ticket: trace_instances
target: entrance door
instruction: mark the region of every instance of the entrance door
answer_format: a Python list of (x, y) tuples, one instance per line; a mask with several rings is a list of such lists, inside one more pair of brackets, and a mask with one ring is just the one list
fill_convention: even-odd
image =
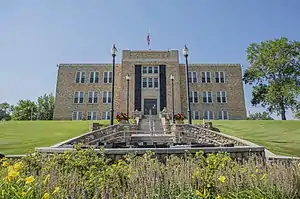
[(157, 115), (157, 99), (144, 99), (144, 115)]

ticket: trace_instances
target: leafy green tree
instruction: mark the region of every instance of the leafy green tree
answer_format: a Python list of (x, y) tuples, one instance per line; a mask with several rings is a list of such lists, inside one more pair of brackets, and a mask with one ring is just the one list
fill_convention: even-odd
[(4, 102), (0, 104), (0, 120), (9, 120), (11, 119), (11, 115), (10, 114), (13, 109), (13, 106), (7, 103), (8, 102)]
[(261, 112), (256, 113), (252, 114), (251, 113), (247, 119), (250, 120), (274, 120), (269, 114), (269, 113), (264, 111), (264, 112), (261, 113)]
[(19, 100), (18, 104), (14, 107), (14, 109), (12, 113), (12, 119), (15, 120), (36, 120), (37, 118), (37, 106), (35, 102), (30, 100)]
[(37, 108), (38, 116), (37, 116), (39, 120), (51, 120), (53, 119), (54, 103), (54, 97), (52, 93), (48, 94), (50, 95), (45, 94), (42, 96), (38, 97), (37, 104)]
[(296, 41), (288, 41), (288, 38), (283, 37), (279, 39), (269, 40), (258, 43), (251, 43), (247, 50), (247, 59), (250, 65), (245, 71), (243, 80), (248, 84), (253, 85), (252, 99), (251, 102), (253, 106), (262, 105), (262, 107), (267, 107), (267, 111), (270, 113), (276, 113), (277, 115), (281, 115), (281, 120), (286, 120), (286, 110), (290, 109), (294, 112), (297, 104), (297, 97), (299, 97), (300, 91), (300, 42)]

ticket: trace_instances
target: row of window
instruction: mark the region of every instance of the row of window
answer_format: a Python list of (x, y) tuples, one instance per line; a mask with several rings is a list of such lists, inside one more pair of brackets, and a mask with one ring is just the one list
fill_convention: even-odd
[[(225, 72), (215, 72), (214, 74), (214, 78), (216, 83), (225, 83)], [(201, 72), (201, 82), (204, 83), (211, 83), (211, 76), (212, 78), (211, 72)], [(189, 72), (189, 82), (192, 83), (197, 83), (198, 81), (197, 72), (193, 71)]]
[[(90, 72), (89, 78), (87, 82), (86, 72), (82, 71), (78, 71), (77, 73), (76, 71), (75, 82), (78, 83), (87, 83), (85, 82), (92, 83), (99, 83), (100, 76), (99, 72), (93, 72), (95, 71)], [(104, 72), (103, 75), (103, 82), (106, 83), (112, 83), (112, 72)]]
[[(189, 101), (192, 103), (199, 103), (199, 98), (202, 97), (202, 101), (204, 103), (212, 103), (213, 101), (213, 95), (211, 91), (197, 92), (199, 91), (191, 91)], [(218, 91), (220, 92), (216, 92), (216, 102), (219, 103), (227, 103), (227, 92), (225, 91)], [(202, 96), (201, 95), (202, 93)]]
[[(201, 118), (208, 120), (214, 120), (214, 112), (212, 111), (204, 111), (202, 116), (200, 115), (200, 111), (192, 111), (192, 119), (196, 120), (203, 119)], [(98, 120), (98, 112), (94, 111), (88, 111), (87, 114), (87, 120)], [(217, 114), (217, 118), (215, 119), (222, 120), (228, 120), (228, 112), (226, 111), (219, 111)], [(72, 113), (72, 120), (82, 120), (83, 118), (83, 112), (79, 111), (76, 111)], [(110, 118), (110, 112), (108, 111), (104, 112), (102, 112), (101, 117), (102, 120), (109, 120)]]
[[(214, 120), (215, 118), (214, 116), (214, 112), (212, 111), (205, 111), (203, 112), (203, 116), (201, 116), (199, 111), (192, 111), (192, 119), (196, 120), (203, 119), (210, 120)], [(217, 117), (216, 119), (221, 120), (228, 120), (229, 116), (228, 117), (228, 112), (226, 111), (220, 111), (217, 113)]]
[(141, 68), (143, 69), (142, 70), (143, 74), (158, 74), (159, 69), (158, 66), (145, 66)]
[(142, 80), (142, 84), (143, 88), (158, 88), (158, 78), (154, 78), (148, 77), (150, 78), (143, 78)]
[[(84, 96), (85, 92), (77, 91), (79, 92), (74, 92), (74, 94), (73, 103), (80, 104), (84, 103)], [(88, 92), (88, 103), (98, 103), (98, 95), (99, 95), (97, 91), (90, 91), (92, 92)], [(112, 97), (112, 92), (104, 91), (102, 93), (102, 103), (111, 103)]]

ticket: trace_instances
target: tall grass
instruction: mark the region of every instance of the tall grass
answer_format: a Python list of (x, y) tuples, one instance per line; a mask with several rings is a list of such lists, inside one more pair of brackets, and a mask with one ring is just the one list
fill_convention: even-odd
[(171, 199), (230, 198), (272, 199), (277, 198), (300, 198), (300, 165), (294, 164), (289, 166), (264, 164), (253, 160), (241, 164), (231, 160), (229, 156), (225, 154), (210, 155), (206, 157), (200, 152), (194, 156), (188, 155), (184, 157), (171, 156), (163, 163), (157, 160), (151, 152), (139, 157), (129, 155), (118, 161), (114, 162), (105, 158), (102, 153), (99, 157), (92, 149), (86, 150), (76, 150), (69, 153), (51, 155), (39, 154), (29, 155), (20, 161), (12, 163), (5, 159), (1, 160), (0, 175), (0, 198), (73, 198), (98, 198), (155, 199)]

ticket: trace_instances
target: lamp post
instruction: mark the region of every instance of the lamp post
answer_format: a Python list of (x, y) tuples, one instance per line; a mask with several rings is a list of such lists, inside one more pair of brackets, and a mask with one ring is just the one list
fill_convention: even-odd
[(113, 125), (114, 117), (114, 84), (115, 80), (114, 82), (115, 78), (114, 79), (115, 75), (115, 59), (117, 52), (117, 48), (116, 50), (115, 43), (112, 48), (111, 53), (113, 58), (112, 73), (112, 92), (111, 90), (112, 94), (111, 105), (111, 110), (110, 125)]
[(126, 111), (128, 117), (129, 115), (129, 86), (130, 76), (128, 75), (126, 75), (127, 85), (127, 102)]
[(186, 85), (187, 95), (188, 111), (188, 120), (189, 124), (192, 124), (191, 112), (190, 99), (190, 95), (189, 78), (189, 71), (188, 60), (188, 56), (189, 50), (185, 44), (185, 46), (183, 50), (183, 54), (185, 58), (186, 64)]
[(174, 118), (175, 113), (173, 112), (175, 112), (174, 107), (174, 77), (172, 74), (170, 77), (172, 84), (172, 122), (175, 123), (175, 116)]

